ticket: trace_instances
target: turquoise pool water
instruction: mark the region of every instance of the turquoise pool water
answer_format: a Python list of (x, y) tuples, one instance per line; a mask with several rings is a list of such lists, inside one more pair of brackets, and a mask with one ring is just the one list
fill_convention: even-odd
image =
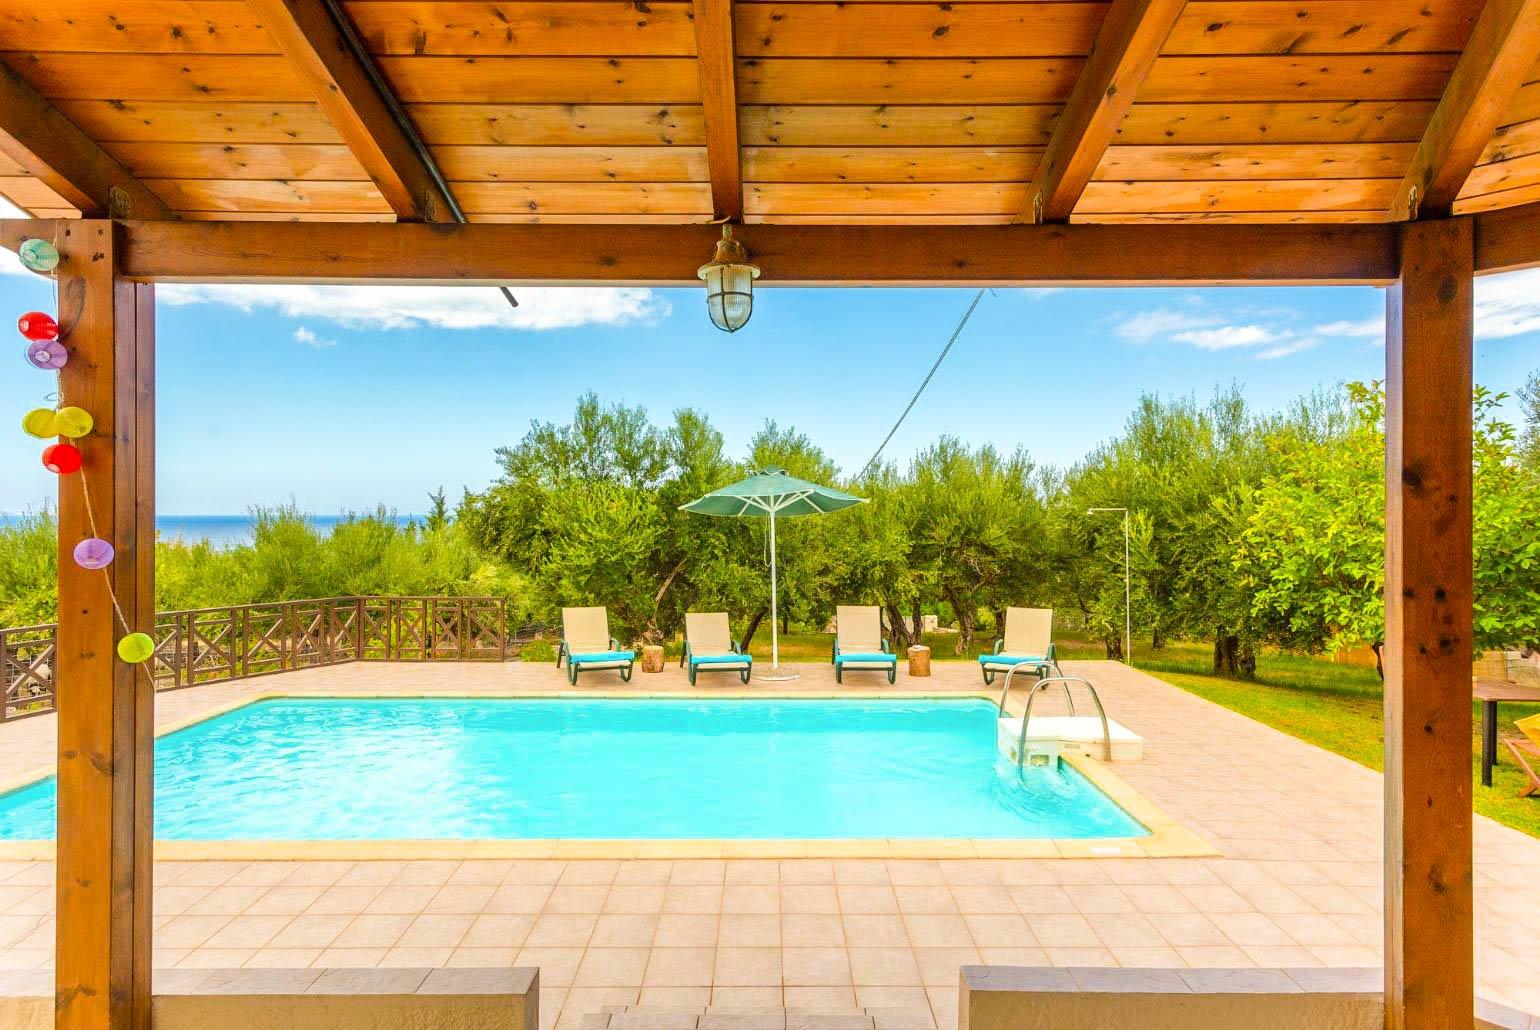
[[(476, 838), (1086, 838), (1145, 836), (1147, 831), (1070, 766), (1018, 770), (995, 751), (995, 706), (984, 701), (618, 700), (287, 699), (254, 703), (158, 739), (156, 754), (156, 836), (181, 840)], [(55, 786), (51, 778), (0, 797), (0, 839), (44, 839), (54, 836)]]

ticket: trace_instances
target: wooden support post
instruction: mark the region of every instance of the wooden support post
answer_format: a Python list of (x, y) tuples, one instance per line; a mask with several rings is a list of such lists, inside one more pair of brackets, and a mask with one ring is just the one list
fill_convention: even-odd
[[(95, 430), (77, 443), (84, 456), (83, 470), (59, 479), (58, 664), (58, 766), (56, 1026), (59, 1030), (148, 1030), (150, 1023), (153, 741), (153, 693), (148, 666), (127, 665), (116, 656), (116, 644), (124, 632), (114, 611), (109, 582), (131, 630), (153, 633), (154, 405), (154, 287), (120, 278), (120, 227), (106, 220), (64, 223), (55, 241), (63, 259), (59, 267), (59, 319), (70, 359), (62, 371), (63, 403), (82, 407), (94, 417)], [(72, 559), (74, 545), (91, 534), (107, 538), (116, 548), (116, 560), (104, 571), (84, 571)]]
[(1472, 831), (1472, 364), (1474, 240), (1470, 219), (1451, 219), (1403, 226), (1400, 279), (1387, 291), (1386, 460), (1385, 838), (1386, 1028), (1471, 1028), (1474, 1006)]

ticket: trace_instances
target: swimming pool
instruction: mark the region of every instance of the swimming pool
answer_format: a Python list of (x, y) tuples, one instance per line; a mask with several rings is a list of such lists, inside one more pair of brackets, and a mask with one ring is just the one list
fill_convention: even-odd
[[(167, 840), (586, 839), (1099, 838), (1146, 836), (1148, 831), (1071, 766), (1019, 769), (995, 751), (995, 706), (982, 700), (858, 700), (276, 699), (253, 703), (159, 738), (156, 748), (156, 837)], [(54, 835), (55, 791), (51, 777), (0, 797), (0, 839), (41, 840)]]

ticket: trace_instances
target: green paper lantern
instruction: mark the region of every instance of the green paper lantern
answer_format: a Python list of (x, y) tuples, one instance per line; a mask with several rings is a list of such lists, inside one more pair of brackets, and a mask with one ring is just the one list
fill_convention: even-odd
[(30, 411), (25, 415), (21, 423), (24, 431), (31, 436), (41, 439), (48, 439), (60, 436), (57, 423), (57, 414), (53, 409), (39, 408)]
[(67, 406), (59, 409), (55, 414), (56, 435), (74, 439), (86, 436), (92, 431), (95, 422), (89, 412), (82, 408), (73, 406)]
[(131, 664), (140, 664), (148, 660), (153, 655), (155, 648), (154, 640), (147, 634), (139, 632), (135, 632), (122, 637), (117, 646), (117, 651), (120, 658), (125, 662)]
[(18, 249), (17, 253), (23, 265), (34, 272), (45, 273), (53, 271), (60, 263), (60, 256), (57, 250), (49, 241), (37, 238), (32, 238), (24, 241)]

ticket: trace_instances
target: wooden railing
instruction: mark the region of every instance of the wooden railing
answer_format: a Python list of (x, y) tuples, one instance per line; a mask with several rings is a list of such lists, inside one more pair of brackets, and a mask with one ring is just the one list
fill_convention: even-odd
[[(538, 626), (525, 626), (509, 632), (505, 600), (487, 597), (385, 597), (367, 596), (300, 600), (158, 613), (155, 630), (156, 648), (150, 667), (157, 689), (170, 689), (358, 661), (503, 661), (539, 632)], [(0, 683), (5, 687), (0, 721), (53, 711), (57, 687), (54, 681), (56, 629), (54, 624), (0, 629)]]

